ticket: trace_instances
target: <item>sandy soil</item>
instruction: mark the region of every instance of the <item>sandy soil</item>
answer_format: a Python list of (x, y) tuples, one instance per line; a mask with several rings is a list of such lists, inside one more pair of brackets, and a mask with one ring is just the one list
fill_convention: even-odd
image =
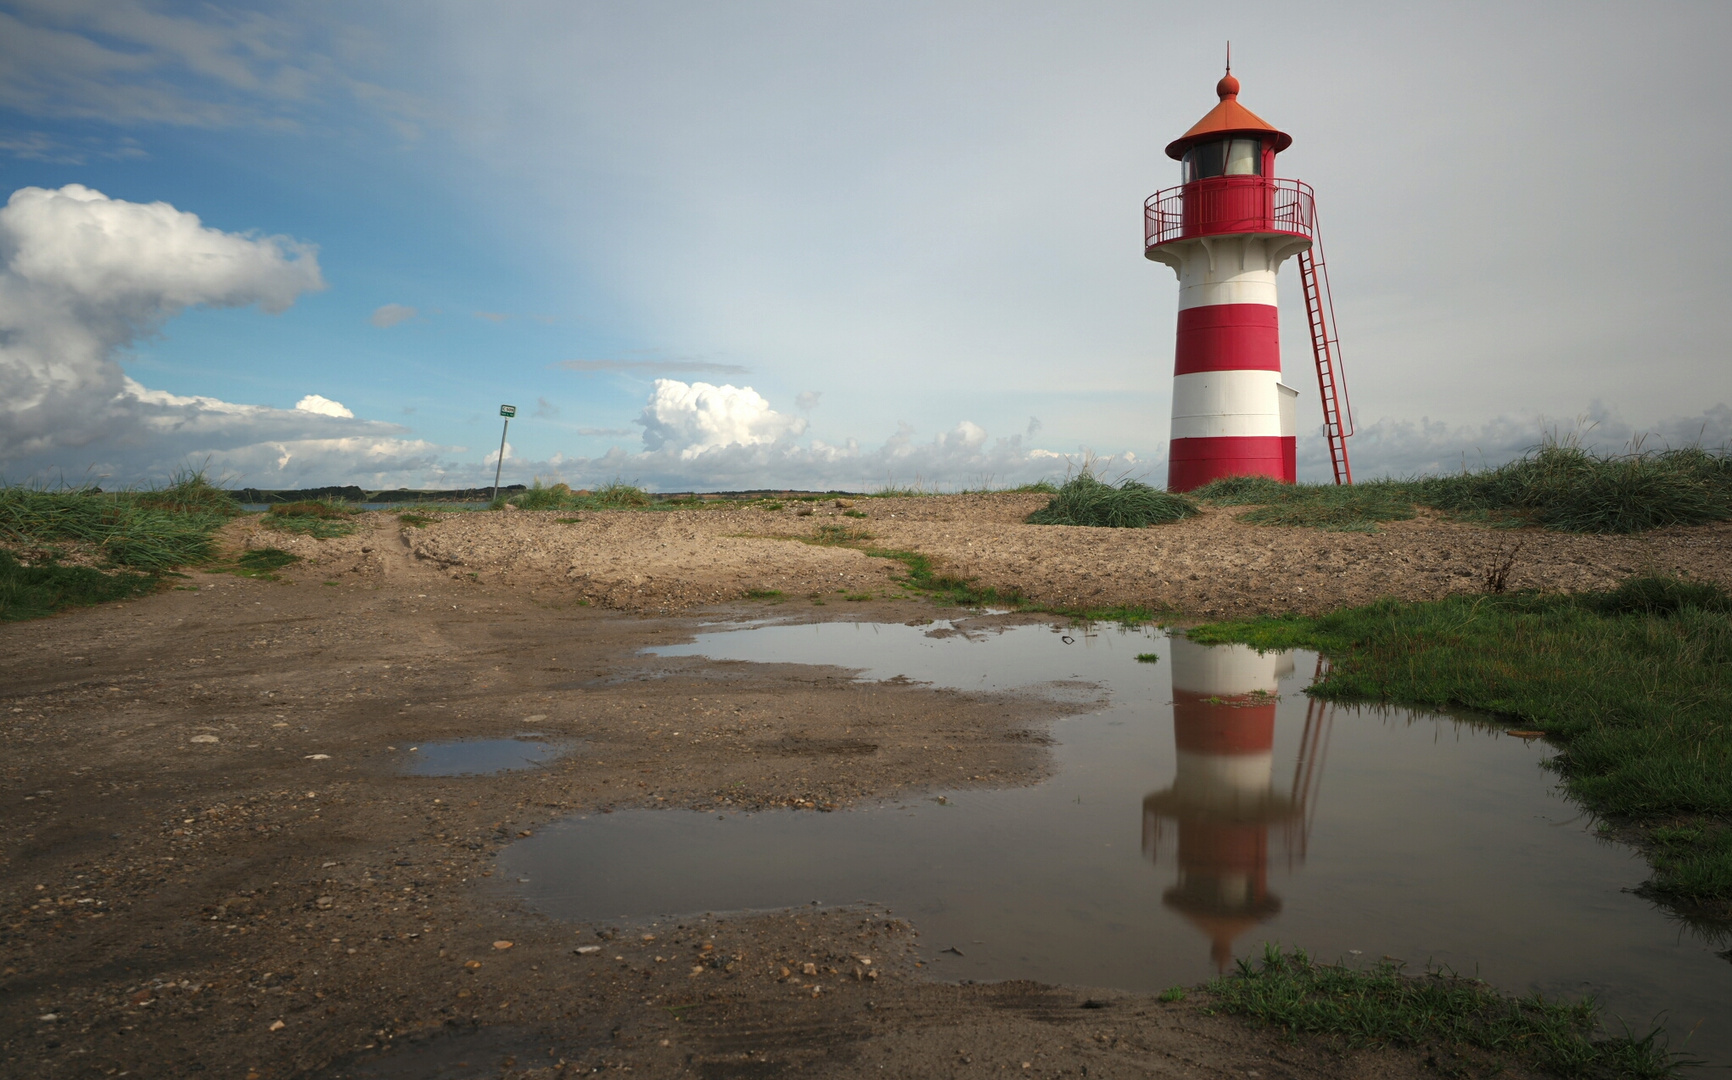
[[(355, 537), (319, 542), (238, 524), (228, 543), (300, 551), (308, 559), (275, 582), (199, 573), (156, 597), (0, 628), (0, 726), (9, 748), (1, 793), (0, 1069), (6, 1076), (449, 1077), (570, 1075), (630, 1067), (637, 1075), (727, 1077), (791, 1075), (1404, 1076), (1430, 1072), (1425, 1052), (1344, 1055), (1205, 1014), (1198, 1005), (1075, 987), (948, 985), (927, 979), (918, 927), (863, 907), (725, 917), (673, 927), (575, 926), (527, 913), (491, 875), (500, 848), (561, 815), (623, 807), (834, 807), (931, 788), (1035, 782), (1048, 766), (1045, 727), (1066, 707), (1038, 697), (979, 698), (911, 684), (858, 684), (840, 670), (643, 657), (640, 649), (689, 636), (697, 613), (906, 620), (938, 614), (926, 600), (898, 599), (897, 563), (791, 539), (837, 523), (871, 532), (883, 545), (927, 552), (939, 565), (1058, 604), (1162, 604), (1196, 614), (1326, 606), (1388, 592), (1416, 597), (1479, 587), (1486, 568), (1520, 542), (1512, 585), (1597, 587), (1649, 566), (1732, 582), (1722, 527), (1619, 540), (1512, 534), (1418, 520), (1369, 536), (1251, 528), (1224, 514), (1141, 533), (1020, 526), (1039, 497), (980, 496), (861, 501), (854, 519), (832, 504), (811, 515), (743, 509), (583, 515), (461, 514), (419, 530), (373, 514)], [(526, 727), (584, 740), (583, 750), (545, 769), (478, 778), (413, 778), (399, 772), (409, 745), (448, 737), (513, 735)], [(785, 601), (739, 601), (750, 590), (780, 590)]]
[[(1284, 611), (1315, 613), (1388, 595), (1414, 600), (1485, 589), (1488, 574), (1508, 562), (1508, 588), (1577, 591), (1610, 587), (1633, 573), (1664, 570), (1732, 586), (1732, 523), (1613, 537), (1485, 528), (1449, 522), (1429, 513), (1367, 534), (1244, 525), (1239, 508), (1211, 509), (1193, 519), (1139, 531), (1023, 525), (1022, 518), (1047, 501), (1040, 495), (994, 494), (941, 497), (826, 501), (804, 516), (795, 502), (778, 511), (733, 507), (654, 512), (455, 514), (421, 529), (401, 528), (401, 540), (419, 564), (439, 568), (455, 581), (486, 582), (616, 609), (664, 614), (747, 597), (755, 590), (778, 590), (795, 597), (869, 592), (893, 597), (902, 567), (851, 548), (789, 541), (817, 538), (820, 529), (841, 527), (871, 538), (870, 546), (926, 553), (942, 571), (1024, 594), (1043, 604), (1067, 608), (1137, 605), (1198, 617)], [(318, 553), (321, 567), (365, 580), (388, 572), (396, 553), (377, 531), (343, 541), (311, 542), (256, 528), (246, 543)], [(384, 514), (374, 529), (395, 527)]]

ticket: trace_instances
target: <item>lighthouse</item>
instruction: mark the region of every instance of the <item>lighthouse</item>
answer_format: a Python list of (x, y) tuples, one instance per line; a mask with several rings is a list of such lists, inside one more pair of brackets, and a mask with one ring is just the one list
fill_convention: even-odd
[(1344, 439), (1352, 433), (1340, 376), (1332, 303), (1317, 238), (1315, 200), (1309, 184), (1274, 177), (1276, 158), (1293, 140), (1239, 103), (1240, 82), (1229, 69), (1217, 85), (1218, 104), (1165, 150), (1181, 164), (1181, 184), (1153, 194), (1145, 203), (1145, 256), (1173, 268), (1180, 284), (1176, 339), (1168, 487), (1183, 492), (1229, 476), (1261, 476), (1292, 484), (1296, 478), (1296, 390), (1283, 382), (1277, 308), (1277, 271), (1287, 259), (1298, 257), (1330, 451), (1337, 483), (1351, 482)]

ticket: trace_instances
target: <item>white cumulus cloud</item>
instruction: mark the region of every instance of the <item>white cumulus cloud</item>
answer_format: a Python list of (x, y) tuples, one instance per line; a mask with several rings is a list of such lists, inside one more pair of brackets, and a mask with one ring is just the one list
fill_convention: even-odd
[(29, 187), (15, 191), (0, 212), (0, 469), (9, 480), (36, 475), (112, 477), (123, 483), (160, 479), (180, 466), (208, 461), (214, 473), (258, 484), (287, 486), (380, 476), (441, 476), (440, 447), (402, 438), (399, 426), (355, 419), (350, 409), (319, 395), (307, 395), (291, 410), (151, 390), (128, 377), (115, 358), (121, 350), (189, 307), (259, 307), (272, 314), (287, 309), (300, 295), (325, 288), (314, 246), (285, 237), (242, 235), (206, 227), (196, 215), (163, 203), (140, 204), (111, 198), (79, 184), (55, 190)]
[(676, 450), (681, 460), (689, 460), (712, 448), (768, 444), (789, 436), (797, 436), (806, 429), (806, 421), (776, 412), (765, 399), (750, 387), (718, 386), (702, 382), (688, 383), (666, 378), (655, 380), (653, 393), (638, 421), (644, 426), (643, 443), (647, 451)]
[(0, 418), (0, 462), (136, 432), (141, 425), (140, 400), (131, 391), (113, 353), (189, 306), (231, 307), (256, 304), (272, 313), (284, 310), (302, 293), (324, 288), (314, 248), (283, 237), (246, 237), (205, 227), (196, 216), (163, 203), (143, 204), (114, 200), (79, 184), (55, 190), (27, 187), (14, 192), (0, 216)]
[(1149, 477), (1163, 462), (1141, 460), (1128, 450), (1112, 456), (1080, 447), (1070, 454), (1028, 446), (1022, 435), (993, 439), (982, 426), (967, 420), (929, 438), (920, 438), (913, 426), (904, 423), (878, 446), (864, 446), (855, 438), (836, 443), (814, 438), (801, 441), (807, 422), (779, 412), (753, 389), (659, 379), (638, 421), (644, 428), (644, 451), (633, 453), (617, 446), (598, 458), (556, 456), (546, 462), (506, 462), (520, 473), (557, 477), (584, 487), (623, 477), (658, 490), (720, 490), (777, 487), (862, 490), (907, 485), (941, 489), (1011, 485), (1043, 478), (1058, 479), (1090, 460), (1103, 475)]
[(341, 418), (353, 418), (354, 413), (339, 402), (329, 399), (317, 394), (309, 394), (300, 399), (295, 406), (295, 410), (326, 416)]

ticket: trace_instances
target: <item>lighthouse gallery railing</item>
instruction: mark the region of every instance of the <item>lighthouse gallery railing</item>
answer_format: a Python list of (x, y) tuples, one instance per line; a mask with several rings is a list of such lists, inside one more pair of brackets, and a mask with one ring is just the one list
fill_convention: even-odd
[(1316, 223), (1313, 191), (1309, 185), (1296, 180), (1243, 176), (1209, 178), (1156, 192), (1145, 203), (1145, 248), (1151, 248), (1169, 241), (1227, 233), (1268, 232), (1314, 237)]

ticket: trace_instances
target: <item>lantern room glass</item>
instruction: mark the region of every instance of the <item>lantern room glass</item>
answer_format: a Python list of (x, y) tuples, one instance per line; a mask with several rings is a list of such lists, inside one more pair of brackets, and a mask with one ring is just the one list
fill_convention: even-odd
[(1260, 139), (1232, 138), (1198, 144), (1186, 152), (1182, 160), (1182, 183), (1218, 176), (1251, 176), (1262, 175), (1262, 147)]

